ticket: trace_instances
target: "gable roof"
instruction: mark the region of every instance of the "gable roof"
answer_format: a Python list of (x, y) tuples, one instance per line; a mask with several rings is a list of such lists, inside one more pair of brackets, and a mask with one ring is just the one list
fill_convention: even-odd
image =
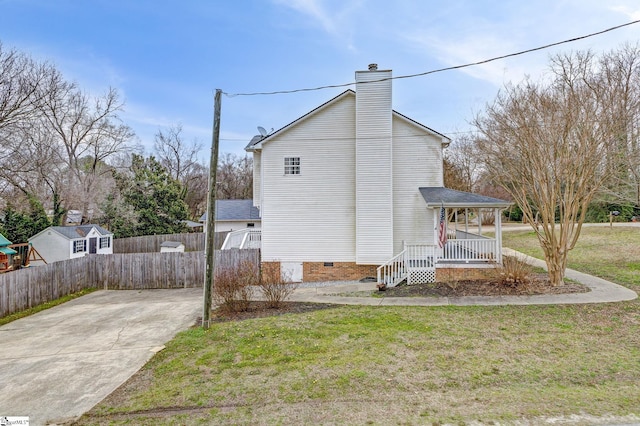
[[(349, 89), (340, 94), (317, 107), (300, 117), (272, 133), (266, 136), (258, 135), (254, 136), (244, 149), (247, 151), (252, 151), (259, 149), (259, 145), (269, 141), (277, 135), (298, 124), (323, 110), (329, 106), (336, 103), (340, 100), (347, 96), (356, 96), (356, 91)], [(451, 142), (450, 138), (392, 109), (392, 115), (403, 120), (408, 122), (433, 135), (442, 138), (442, 144), (447, 146)]]
[(459, 191), (442, 187), (420, 187), (419, 190), (426, 203), (427, 207), (436, 208), (442, 206), (452, 208), (508, 208), (512, 203), (507, 201), (482, 195)]
[(53, 226), (49, 227), (28, 239), (30, 240), (44, 233), (44, 232), (52, 230), (66, 238), (70, 240), (84, 238), (95, 228), (98, 233), (102, 236), (112, 235), (112, 233), (106, 230), (98, 225), (92, 224), (85, 224), (87, 225), (69, 226)]
[[(253, 200), (249, 199), (250, 200), (216, 200), (216, 212), (215, 210), (216, 221), (260, 221), (260, 213), (258, 208), (253, 205)], [(207, 214), (206, 212), (201, 216), (200, 221), (203, 222), (207, 220)]]

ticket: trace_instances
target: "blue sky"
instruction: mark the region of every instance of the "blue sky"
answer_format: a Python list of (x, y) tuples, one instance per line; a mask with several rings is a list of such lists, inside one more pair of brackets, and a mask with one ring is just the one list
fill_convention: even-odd
[[(126, 101), (123, 120), (134, 129), (149, 154), (157, 131), (181, 122), (187, 141), (197, 140), (204, 145), (203, 160), (207, 158), (211, 140), (214, 90), (218, 88), (228, 93), (288, 90), (353, 82), (355, 70), (365, 70), (370, 62), (379, 64), (379, 69), (392, 69), (395, 77), (477, 61), (564, 40), (640, 19), (640, 4), (635, 0), (476, 0), (436, 2), (429, 0), (59, 0), (0, 0), (0, 42), (55, 64), (69, 80), (74, 80), (89, 93), (100, 94), (110, 86), (118, 89)], [(551, 54), (586, 49), (603, 52), (640, 39), (640, 23), (599, 36), (550, 49), (471, 68), (393, 81), (394, 110), (452, 137), (469, 129), (468, 120), (494, 97), (505, 82), (520, 82), (527, 74), (534, 78), (541, 76)], [(342, 88), (283, 95), (222, 97), (221, 151), (241, 154), (248, 140), (257, 133), (256, 126), (278, 129), (346, 89)]]

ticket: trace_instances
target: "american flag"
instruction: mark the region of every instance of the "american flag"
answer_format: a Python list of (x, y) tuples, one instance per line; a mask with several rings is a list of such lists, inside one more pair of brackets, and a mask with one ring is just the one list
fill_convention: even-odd
[(445, 245), (447, 241), (446, 226), (446, 214), (444, 206), (442, 204), (440, 211), (440, 217), (438, 231), (438, 244), (440, 248), (444, 248)]

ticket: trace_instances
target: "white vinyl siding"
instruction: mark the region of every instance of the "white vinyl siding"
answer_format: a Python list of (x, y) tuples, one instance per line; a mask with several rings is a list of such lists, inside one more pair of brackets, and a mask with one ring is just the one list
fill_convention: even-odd
[[(392, 128), (391, 79), (381, 82), (357, 84), (356, 117), (356, 260), (357, 264), (382, 264), (393, 256), (393, 236), (392, 151)], [(391, 77), (391, 71), (365, 72), (356, 72), (357, 83), (377, 80)]]
[(254, 151), (253, 154), (253, 202), (254, 206), (260, 208), (262, 199), (262, 191), (261, 193), (262, 184), (261, 156), (261, 151)]
[[(284, 131), (263, 145), (261, 157), (261, 170), (263, 174), (261, 215), (262, 221), (262, 261), (298, 262), (318, 261), (353, 262), (355, 250), (355, 193), (354, 109), (355, 99), (352, 94), (347, 94)], [(291, 176), (283, 175), (283, 158), (292, 156), (301, 157), (301, 175)]]
[(29, 239), (29, 241), (32, 245), (45, 260), (48, 263), (69, 259), (73, 257), (72, 250), (73, 249), (71, 241), (62, 235), (50, 229), (48, 229)]
[[(249, 227), (257, 230), (261, 229), (261, 221), (258, 219), (249, 221), (245, 220), (234, 220), (222, 221), (220, 220), (215, 222), (215, 232), (226, 232), (236, 230), (245, 229)], [(253, 224), (253, 227), (248, 225)]]
[(410, 243), (426, 243), (431, 244), (433, 240), (433, 210), (426, 208), (425, 202), (419, 191), (418, 187), (442, 186), (442, 150), (441, 139), (428, 134), (418, 126), (396, 115), (393, 121), (393, 131), (394, 143), (393, 147), (394, 227), (394, 255), (401, 251), (403, 242)]

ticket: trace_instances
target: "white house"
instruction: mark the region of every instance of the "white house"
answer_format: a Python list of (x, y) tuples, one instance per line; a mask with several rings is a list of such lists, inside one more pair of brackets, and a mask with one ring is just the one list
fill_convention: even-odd
[[(254, 170), (254, 205), (260, 209), (262, 262), (280, 262), (280, 267), (298, 281), (349, 279), (377, 276), (379, 281), (391, 285), (406, 279), (410, 282), (435, 281), (436, 267), (454, 269), (457, 265), (483, 267), (501, 260), (500, 211), (511, 203), (443, 188), (443, 150), (451, 140), (434, 130), (392, 109), (392, 74), (390, 70), (378, 70), (374, 63), (367, 71), (356, 71), (356, 89), (346, 91), (273, 133), (254, 137), (245, 149), (253, 154)], [(439, 234), (441, 209), (492, 209), (496, 218), (497, 238), (490, 239), (464, 231), (449, 233), (449, 241)]]
[[(84, 225), (72, 226), (52, 226), (29, 238), (28, 242), (32, 245), (47, 263), (85, 256), (87, 254), (113, 254), (113, 234), (97, 225), (89, 224)], [(39, 262), (32, 262), (32, 265), (37, 265)]]
[[(227, 232), (245, 229), (261, 229), (261, 221), (259, 209), (253, 205), (253, 200), (248, 200), (244, 199), (238, 200), (216, 200), (215, 211), (215, 232)], [(203, 223), (207, 221), (207, 212), (200, 217), (200, 222)]]

